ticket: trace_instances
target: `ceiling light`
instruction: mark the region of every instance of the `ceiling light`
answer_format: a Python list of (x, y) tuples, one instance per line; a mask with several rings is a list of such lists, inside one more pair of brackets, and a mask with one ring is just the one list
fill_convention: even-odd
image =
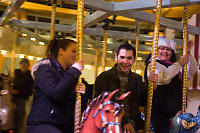
[(19, 56), (18, 54), (19, 58), (24, 58), (24, 54), (19, 54)]
[(91, 65), (84, 65), (84, 68), (89, 69), (91, 69)]
[(110, 54), (114, 53), (111, 51), (107, 51), (107, 53), (112, 53)]
[(152, 42), (145, 42), (145, 45), (152, 45)]
[[(163, 32), (159, 32), (159, 36), (162, 37), (164, 37), (164, 33)], [(154, 32), (152, 31), (153, 32), (148, 32), (148, 36), (149, 35), (153, 36)]]
[(105, 70), (110, 70), (112, 68), (110, 67), (105, 67)]
[(152, 52), (148, 51), (138, 51), (138, 53), (143, 54), (150, 54)]
[(137, 75), (138, 74), (141, 74), (143, 72), (140, 70), (136, 70)]
[(44, 45), (46, 43), (42, 42), (39, 42), (39, 45)]
[(37, 57), (37, 61), (39, 61), (43, 59), (41, 57)]
[(93, 47), (93, 45), (91, 44), (87, 44), (89, 47)]
[(28, 35), (24, 33), (21, 35), (25, 37)]
[(1, 49), (1, 54), (4, 55), (6, 55), (6, 52), (8, 51), (2, 50)]
[(137, 60), (140, 61), (142, 60), (142, 57), (137, 57)]
[(113, 44), (113, 38), (107, 38), (107, 43), (109, 44)]
[(33, 56), (28, 56), (29, 61), (30, 60), (33, 60)]
[(30, 40), (35, 41), (36, 41), (36, 38), (30, 38)]

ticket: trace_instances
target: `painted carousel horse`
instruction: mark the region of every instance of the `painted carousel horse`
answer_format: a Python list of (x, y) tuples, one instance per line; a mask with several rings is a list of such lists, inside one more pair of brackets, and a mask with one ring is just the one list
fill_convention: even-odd
[(196, 116), (192, 115), (194, 114), (188, 113), (181, 113), (174, 117), (172, 123), (172, 130), (171, 128), (170, 133), (200, 133), (200, 107), (199, 105), (198, 111)]
[(80, 126), (79, 132), (82, 133), (121, 133), (121, 128), (120, 126), (121, 120), (124, 114), (123, 105), (120, 104), (119, 101), (123, 100), (130, 92), (123, 94), (118, 98), (114, 100), (113, 99), (113, 95), (119, 90), (117, 90), (110, 93), (106, 92), (100, 95), (92, 101), (90, 103), (87, 107), (87, 108), (83, 114), (82, 119)]

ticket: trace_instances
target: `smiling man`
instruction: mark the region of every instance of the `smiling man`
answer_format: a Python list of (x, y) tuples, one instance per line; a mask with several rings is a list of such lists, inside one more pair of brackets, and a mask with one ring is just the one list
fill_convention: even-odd
[(125, 114), (122, 120), (122, 127), (125, 133), (134, 133), (142, 128), (143, 130), (144, 122), (141, 118), (141, 113), (139, 110), (139, 106), (144, 106), (146, 101), (146, 87), (144, 83), (142, 82), (142, 78), (141, 76), (137, 74), (132, 72), (131, 69), (132, 66), (135, 61), (136, 53), (135, 49), (132, 45), (128, 44), (123, 44), (118, 47), (117, 52), (115, 56), (116, 63), (113, 67), (113, 68), (107, 71), (101, 73), (97, 78), (95, 84), (95, 96), (97, 96), (103, 92), (108, 91), (113, 91), (117, 89), (119, 89), (119, 95), (126, 92), (131, 91), (131, 93), (124, 103), (125, 107)]

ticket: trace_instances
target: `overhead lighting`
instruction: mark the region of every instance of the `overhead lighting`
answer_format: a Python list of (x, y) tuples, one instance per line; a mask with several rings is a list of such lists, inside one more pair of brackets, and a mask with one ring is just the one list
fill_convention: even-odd
[(1, 54), (4, 55), (6, 55), (7, 51), (3, 50), (1, 50)]
[(93, 47), (93, 45), (91, 44), (87, 44), (89, 47)]
[(84, 68), (89, 69), (91, 69), (91, 65), (84, 65)]
[(105, 67), (105, 70), (110, 70), (112, 68), (110, 67)]
[(7, 109), (6, 108), (2, 108), (1, 111), (1, 113), (7, 113)]
[(145, 54), (150, 54), (152, 52), (148, 51), (138, 51), (138, 53)]
[(30, 38), (30, 40), (35, 41), (36, 41), (36, 38)]
[(136, 70), (137, 75), (138, 74), (141, 74), (143, 72), (140, 70)]
[(37, 61), (39, 61), (43, 59), (41, 57), (37, 57)]
[(142, 57), (137, 57), (137, 60), (140, 61), (142, 60)]
[(111, 51), (107, 51), (107, 53), (112, 53), (110, 54), (114, 53)]
[(33, 56), (28, 56), (29, 61), (30, 60), (33, 60)]
[(39, 45), (44, 45), (46, 43), (42, 42), (39, 42)]
[[(164, 37), (164, 33), (163, 32), (159, 32), (159, 37)], [(149, 35), (153, 36), (154, 32), (152, 31), (153, 32), (148, 32), (148, 36)]]
[(25, 37), (28, 35), (24, 33), (21, 35)]
[(145, 42), (145, 45), (152, 45), (152, 42)]
[(24, 54), (19, 54), (19, 56), (18, 54), (19, 58), (24, 58)]
[(107, 42), (108, 44), (112, 44), (113, 42), (113, 38), (107, 38)]

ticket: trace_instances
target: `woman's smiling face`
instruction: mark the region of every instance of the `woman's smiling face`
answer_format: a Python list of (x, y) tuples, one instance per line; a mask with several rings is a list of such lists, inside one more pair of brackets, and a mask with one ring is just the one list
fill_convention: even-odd
[(161, 46), (158, 48), (157, 57), (161, 60), (163, 60), (170, 61), (172, 56), (172, 49), (168, 47)]

